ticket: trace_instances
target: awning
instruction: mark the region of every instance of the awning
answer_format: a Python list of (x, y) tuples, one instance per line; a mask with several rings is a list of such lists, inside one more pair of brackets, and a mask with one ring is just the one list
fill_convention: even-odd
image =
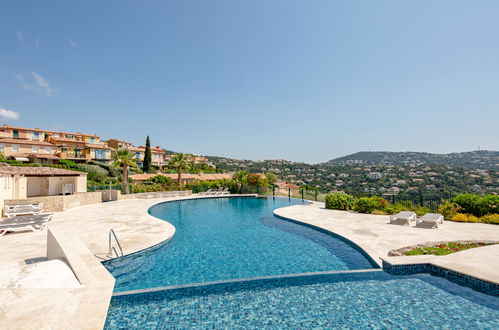
[(28, 158), (24, 157), (15, 157), (13, 158), (17, 161), (25, 162), (29, 162), (30, 160)]

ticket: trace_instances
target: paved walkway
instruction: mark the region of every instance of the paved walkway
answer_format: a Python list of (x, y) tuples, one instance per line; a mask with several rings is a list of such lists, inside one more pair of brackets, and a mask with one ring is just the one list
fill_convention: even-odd
[(323, 203), (316, 203), (308, 206), (298, 205), (278, 209), (274, 213), (279, 216), (321, 227), (346, 238), (355, 243), (370, 255), (374, 261), (381, 265), (381, 258), (394, 264), (431, 263), (449, 269), (499, 284), (499, 273), (497, 269), (499, 257), (499, 245), (476, 248), (444, 256), (413, 256), (389, 257), (388, 252), (395, 249), (418, 244), (430, 242), (464, 240), (499, 240), (499, 225), (472, 223), (462, 223), (446, 221), (436, 229), (417, 228), (413, 225), (407, 226), (389, 224), (389, 216), (365, 214), (325, 209)]
[[(43, 261), (46, 256), (47, 229), (42, 232), (11, 233), (0, 238), (0, 328), (19, 329), (60, 329), (67, 328), (68, 324), (81, 324), (78, 315), (82, 309), (91, 310), (92, 306), (79, 306), (85, 295), (85, 286), (81, 286), (71, 270), (64, 262), (57, 260)], [(105, 255), (108, 247), (108, 233), (111, 228), (115, 230), (126, 254), (141, 250), (161, 242), (171, 237), (176, 229), (169, 223), (150, 216), (146, 211), (150, 206), (169, 199), (142, 199), (128, 200), (83, 206), (54, 214), (49, 226), (64, 235), (79, 238), (90, 250), (93, 254)], [(36, 261), (27, 265), (26, 262)]]

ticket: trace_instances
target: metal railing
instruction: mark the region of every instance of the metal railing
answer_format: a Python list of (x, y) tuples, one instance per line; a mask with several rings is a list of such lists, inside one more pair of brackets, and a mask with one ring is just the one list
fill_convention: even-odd
[[(113, 253), (113, 250), (116, 257), (120, 257), (123, 256), (123, 251), (116, 234), (114, 230), (112, 229), (110, 229), (109, 234), (109, 238), (108, 257), (112, 257)], [(112, 244), (112, 237), (114, 237), (114, 239), (119, 249), (119, 255), (116, 249)]]

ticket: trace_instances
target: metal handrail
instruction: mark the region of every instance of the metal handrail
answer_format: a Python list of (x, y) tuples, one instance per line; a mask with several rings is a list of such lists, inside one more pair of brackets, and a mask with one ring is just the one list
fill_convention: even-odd
[[(123, 251), (116, 234), (114, 230), (112, 229), (110, 229), (109, 234), (109, 244), (108, 255), (111, 256), (113, 251), (113, 249), (117, 257), (119, 257), (123, 256)], [(120, 254), (122, 255), (119, 255), (114, 247), (113, 245), (112, 247), (111, 240), (112, 236), (113, 236), (115, 240), (120, 251)]]

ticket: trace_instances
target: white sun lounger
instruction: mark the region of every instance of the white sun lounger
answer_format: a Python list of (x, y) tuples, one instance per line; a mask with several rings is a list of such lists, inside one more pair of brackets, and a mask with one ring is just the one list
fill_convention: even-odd
[(8, 218), (15, 217), (15, 216), (31, 214), (33, 215), (37, 215), (43, 212), (43, 205), (42, 203), (38, 203), (36, 204), (24, 204), (5, 206), (5, 213)]
[(43, 230), (47, 222), (43, 222), (41, 223), (19, 224), (0, 225), (0, 236), (4, 235), (8, 232), (15, 232), (30, 231), (35, 232)]
[(401, 224), (405, 225), (406, 224), (408, 225), (412, 221), (416, 220), (416, 213), (411, 211), (402, 211), (392, 216), (390, 216), (390, 223), (393, 224)]
[(2, 225), (10, 223), (17, 224), (28, 223), (47, 222), (51, 220), (52, 218), (52, 214), (41, 214), (37, 215), (28, 215), (18, 216), (1, 220), (0, 221), (0, 225)]
[(223, 188), (221, 187), (219, 188), (217, 189), (219, 190), (215, 190), (214, 195), (222, 195), (223, 193)]
[(34, 231), (32, 232), (44, 230), (43, 229), (52, 216), (52, 214), (46, 214), (42, 215), (21, 216), (10, 218), (0, 221), (0, 236), (2, 236), (9, 232)]
[(416, 219), (416, 227), (429, 228), (438, 228), (438, 224), (443, 224), (444, 220), (444, 219), (443, 215), (434, 213), (428, 213), (423, 216), (419, 218)]

